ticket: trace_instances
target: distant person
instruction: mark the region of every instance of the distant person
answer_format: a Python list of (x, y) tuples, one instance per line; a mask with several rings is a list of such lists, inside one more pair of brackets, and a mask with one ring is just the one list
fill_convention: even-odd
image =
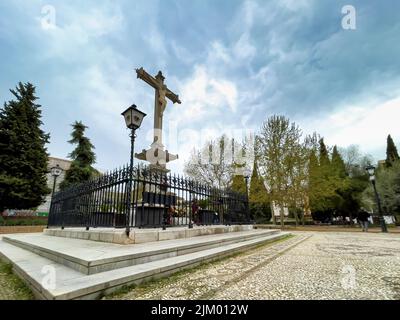
[(213, 217), (213, 224), (218, 224), (219, 222), (219, 217), (218, 212), (214, 212)]
[(176, 213), (176, 208), (174, 206), (170, 206), (168, 209), (168, 215), (167, 219), (166, 224), (171, 225), (173, 224), (173, 219)]
[(362, 228), (363, 232), (368, 232), (369, 220), (370, 214), (365, 210), (363, 209), (362, 208), (358, 214), (358, 215), (357, 219), (360, 224)]
[(199, 223), (199, 210), (200, 208), (198, 204), (197, 199), (193, 199), (192, 204), (192, 218), (194, 221), (194, 223), (198, 225)]

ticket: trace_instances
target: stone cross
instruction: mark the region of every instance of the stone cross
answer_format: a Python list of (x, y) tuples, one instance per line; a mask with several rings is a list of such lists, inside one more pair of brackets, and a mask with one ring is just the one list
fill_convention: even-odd
[(182, 104), (178, 95), (172, 92), (164, 83), (165, 78), (160, 70), (155, 77), (154, 77), (149, 74), (142, 68), (136, 69), (137, 77), (151, 86), (155, 89), (154, 121), (154, 139), (150, 149), (148, 150), (143, 150), (142, 153), (134, 155), (139, 159), (149, 161), (154, 166), (165, 170), (165, 164), (170, 161), (179, 158), (175, 155), (169, 154), (168, 151), (164, 151), (164, 146), (162, 142), (163, 112), (164, 113), (167, 103), (167, 98), (174, 103)]

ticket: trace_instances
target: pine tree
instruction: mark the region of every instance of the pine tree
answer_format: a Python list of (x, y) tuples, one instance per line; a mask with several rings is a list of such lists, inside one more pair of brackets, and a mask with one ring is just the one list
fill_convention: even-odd
[(267, 191), (261, 178), (258, 173), (258, 169), (256, 160), (255, 159), (253, 167), (250, 184), (249, 193), (250, 211), (253, 218), (258, 222), (266, 222), (270, 220), (272, 215), (270, 203), (268, 200), (268, 196)]
[(46, 179), (48, 156), (45, 146), (49, 141), (50, 136), (40, 128), (42, 124), (40, 105), (34, 102), (38, 99), (35, 95), (35, 87), (29, 83), (19, 83), (15, 90), (10, 90), (16, 99), (5, 103), (3, 109), (0, 109), (0, 212), (5, 209), (32, 209), (38, 206), (43, 202), (46, 195), (51, 191), (47, 186), (47, 177)]
[(267, 191), (263, 183), (261, 178), (258, 173), (257, 163), (255, 160), (254, 163), (250, 182), (249, 195), (249, 197), (250, 201), (255, 202), (261, 202), (266, 201), (267, 197)]
[(344, 161), (342, 157), (338, 151), (337, 146), (335, 145), (332, 152), (332, 157), (331, 166), (333, 171), (338, 177), (343, 179), (347, 176), (346, 167)]
[(93, 149), (95, 148), (88, 138), (84, 136), (85, 131), (88, 127), (81, 122), (76, 121), (75, 123), (71, 125), (73, 128), (72, 134), (71, 132), (72, 139), (67, 142), (77, 145), (75, 149), (67, 156), (72, 159), (71, 167), (67, 171), (65, 175), (65, 179), (60, 185), (60, 189), (64, 189), (69, 187), (74, 184), (81, 183), (87, 181), (95, 175), (97, 174), (97, 170), (95, 170), (92, 166), (95, 162), (96, 158)]
[(329, 154), (323, 138), (321, 138), (319, 142), (319, 161), (321, 166), (329, 166), (330, 164)]
[(391, 136), (392, 135), (388, 135), (387, 140), (387, 145), (386, 156), (387, 154), (386, 161), (386, 165), (387, 167), (391, 167), (396, 160), (399, 160), (399, 156), (397, 150), (397, 149)]

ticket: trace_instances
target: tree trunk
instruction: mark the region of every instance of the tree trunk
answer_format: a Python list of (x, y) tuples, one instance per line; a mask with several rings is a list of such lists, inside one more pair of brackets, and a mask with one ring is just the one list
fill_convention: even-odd
[(296, 229), (298, 226), (298, 214), (296, 209), (295, 207), (294, 212), (295, 219)]
[(280, 207), (280, 223), (282, 228), (284, 228), (284, 208), (282, 204)]

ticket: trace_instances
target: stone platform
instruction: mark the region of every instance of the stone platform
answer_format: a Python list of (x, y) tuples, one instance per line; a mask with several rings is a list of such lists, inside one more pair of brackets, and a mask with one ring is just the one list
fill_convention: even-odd
[(101, 228), (92, 228), (88, 230), (84, 228), (64, 228), (66, 229), (55, 228), (45, 229), (44, 232), (47, 235), (61, 237), (80, 239), (104, 242), (120, 244), (135, 244), (167, 240), (191, 238), (192, 237), (243, 231), (248, 231), (253, 229), (253, 225), (233, 225), (229, 226), (217, 225), (211, 226), (195, 226), (191, 229), (184, 227), (168, 227), (165, 231), (160, 228), (148, 229), (143, 229), (131, 228), (129, 237), (125, 234), (125, 229)]
[[(214, 227), (197, 227), (193, 229), (181, 228), (175, 232), (182, 238), (166, 240), (161, 234), (176, 231), (171, 229), (166, 231), (158, 230), (135, 230), (134, 236), (151, 233), (154, 238), (147, 235), (138, 239), (155, 239), (159, 241), (144, 241), (140, 243), (122, 245), (105, 241), (100, 241), (52, 236), (48, 235), (49, 230), (42, 234), (24, 234), (4, 235), (0, 241), (0, 258), (12, 264), (14, 270), (30, 287), (38, 299), (97, 299), (126, 285), (137, 284), (153, 279), (167, 276), (181, 270), (185, 269), (263, 244), (280, 239), (288, 234), (277, 230), (256, 230), (249, 226), (236, 226), (226, 227), (216, 226)], [(112, 235), (116, 230), (108, 230)]]

